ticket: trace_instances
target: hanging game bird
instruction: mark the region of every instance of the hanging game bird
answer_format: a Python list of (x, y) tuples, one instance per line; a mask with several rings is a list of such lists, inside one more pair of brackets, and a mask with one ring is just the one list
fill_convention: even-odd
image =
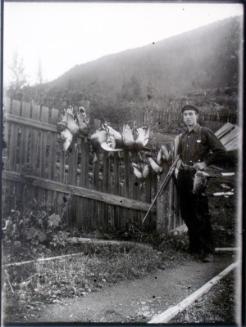
[(101, 128), (101, 129), (96, 130), (90, 137), (90, 141), (91, 140), (94, 147), (97, 147), (99, 145), (101, 148), (101, 144), (105, 142), (107, 138), (107, 134), (106, 130)]
[(157, 157), (157, 161), (158, 165), (162, 166), (164, 163), (168, 162), (171, 158), (171, 151), (168, 151), (168, 150), (165, 145), (162, 145), (159, 151), (158, 152)]
[(89, 119), (87, 116), (86, 111), (84, 107), (79, 107), (78, 111), (75, 111), (71, 104), (68, 108), (64, 109), (63, 114), (61, 121), (57, 123), (57, 129), (60, 133), (61, 139), (63, 142), (63, 149), (66, 153), (67, 152), (75, 138), (78, 134), (80, 132), (84, 134), (87, 134), (88, 130)]
[(143, 180), (147, 178), (149, 175), (150, 170), (149, 169), (149, 165), (145, 163), (139, 163), (139, 164), (132, 162), (133, 172), (135, 176), (139, 179)]
[(108, 123), (104, 123), (103, 126), (106, 132), (106, 137), (105, 141), (101, 143), (101, 147), (106, 151), (111, 152), (118, 152), (123, 150), (122, 147), (122, 135), (117, 131), (111, 127)]
[(161, 174), (163, 171), (163, 167), (162, 167), (151, 157), (149, 157), (148, 160), (151, 167), (154, 172), (154, 173), (159, 174)]
[(203, 171), (197, 170), (194, 176), (193, 183), (193, 188), (192, 193), (195, 194), (199, 194), (203, 192), (206, 188), (207, 187), (208, 179), (209, 174)]
[(149, 129), (143, 128), (133, 129), (132, 130), (128, 124), (124, 125), (123, 126), (122, 134), (113, 128), (107, 123), (103, 123), (101, 127), (102, 128), (91, 135), (91, 139), (95, 147), (98, 143), (102, 149), (108, 152), (119, 152), (124, 150), (135, 151), (139, 151), (145, 148), (148, 142), (149, 138)]
[(171, 152), (168, 151), (165, 145), (162, 145), (159, 151), (158, 152), (156, 160), (151, 157), (148, 157), (148, 160), (153, 172), (159, 176), (163, 171), (164, 167), (163, 167), (165, 163), (166, 163), (170, 160), (171, 156)]
[(123, 143), (124, 147), (128, 149), (129, 150), (137, 150), (137, 151), (145, 149), (146, 146), (149, 140), (149, 136), (150, 132), (149, 128), (142, 128), (144, 127), (139, 128), (135, 128), (131, 129), (131, 127), (127, 124), (126, 123), (123, 127), (122, 135)]
[(86, 134), (88, 132), (89, 118), (88, 119), (86, 111), (84, 107), (80, 106), (76, 115), (77, 122), (79, 127), (79, 131), (84, 134)]
[(63, 142), (63, 150), (66, 152), (70, 147), (72, 143), (74, 136), (78, 134), (79, 130), (79, 127), (76, 121), (74, 111), (72, 106), (70, 106), (66, 109), (64, 109), (64, 111), (62, 119), (59, 123), (58, 121), (57, 127), (58, 131), (62, 130), (61, 131), (60, 135)]

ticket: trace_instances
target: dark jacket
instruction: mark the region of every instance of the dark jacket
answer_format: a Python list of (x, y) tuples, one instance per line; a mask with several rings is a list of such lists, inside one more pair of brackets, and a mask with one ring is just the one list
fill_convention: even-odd
[(177, 152), (180, 156), (181, 160), (186, 164), (191, 165), (197, 162), (204, 161), (208, 165), (215, 164), (219, 164), (225, 160), (226, 156), (226, 150), (222, 144), (210, 129), (206, 127), (201, 127), (198, 123), (189, 133), (188, 129), (180, 136), (179, 141)]

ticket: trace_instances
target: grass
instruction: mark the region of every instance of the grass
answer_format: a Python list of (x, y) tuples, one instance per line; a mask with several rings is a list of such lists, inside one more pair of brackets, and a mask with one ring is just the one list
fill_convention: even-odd
[[(35, 314), (35, 310), (40, 309), (44, 305), (48, 303), (59, 303), (62, 298), (84, 296), (89, 293), (97, 291), (109, 284), (117, 283), (122, 280), (139, 278), (157, 269), (160, 265), (161, 260), (160, 253), (151, 248), (134, 246), (128, 247), (123, 246), (115, 247), (114, 250), (107, 246), (95, 247), (93, 252), (76, 257), (72, 257), (57, 261), (51, 261), (34, 264), (30, 264), (18, 267), (10, 267), (4, 276), (5, 321), (27, 321)], [(8, 279), (12, 286), (8, 283)]]

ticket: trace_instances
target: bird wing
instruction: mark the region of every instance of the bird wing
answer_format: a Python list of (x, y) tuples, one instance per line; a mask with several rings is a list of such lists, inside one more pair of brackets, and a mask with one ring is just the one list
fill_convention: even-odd
[(139, 179), (143, 177), (143, 176), (139, 169), (135, 167), (133, 167), (133, 172), (135, 176)]
[(122, 135), (117, 131), (110, 126), (108, 124), (107, 127), (109, 135), (111, 135), (116, 139), (114, 140), (121, 141), (122, 139)]
[(139, 168), (139, 165), (133, 162), (132, 163), (132, 167)]
[(112, 135), (108, 134), (106, 139), (106, 143), (112, 148), (114, 148), (112, 149), (116, 148), (116, 141), (114, 137)]
[(124, 125), (123, 124), (123, 129), (122, 136), (123, 142), (126, 146), (130, 146), (134, 144), (134, 139), (133, 135), (132, 130), (128, 124)]
[(204, 173), (200, 171), (197, 171), (195, 174), (193, 182), (193, 193), (196, 194), (204, 190), (206, 186), (207, 182), (207, 178), (206, 175), (202, 174)]
[(107, 142), (103, 142), (102, 144), (101, 142), (101, 148), (106, 151), (111, 152), (118, 152), (124, 150), (120, 148), (112, 148)]
[(77, 134), (79, 130), (79, 126), (78, 125), (75, 121), (73, 115), (69, 114), (67, 116), (67, 127), (71, 132), (71, 133), (75, 135), (76, 134)]
[(149, 165), (145, 164), (143, 168), (143, 177), (146, 178), (148, 177), (149, 173)]
[(89, 118), (87, 116), (85, 111), (82, 111), (80, 109), (76, 116), (77, 118), (77, 120), (80, 130), (83, 130), (88, 127), (89, 122)]
[(157, 174), (162, 172), (162, 168), (155, 162), (153, 158), (149, 157), (148, 159), (151, 167)]
[(157, 162), (160, 166), (162, 162), (162, 152), (161, 148), (158, 152), (157, 157)]
[(66, 109), (67, 114), (72, 116), (74, 119), (74, 113), (73, 106), (72, 108), (71, 106)]
[(64, 139), (65, 140), (63, 144), (63, 148), (65, 152), (66, 152), (71, 144), (73, 139), (73, 135), (70, 130), (66, 129), (62, 131), (61, 134), (62, 139)]
[(162, 156), (163, 160), (168, 161), (170, 157), (170, 153), (165, 145), (163, 145), (161, 146)]
[(90, 140), (95, 140), (97, 142), (101, 144), (106, 141), (106, 134), (107, 134), (105, 130), (97, 130), (96, 132), (92, 134), (90, 138), (92, 139)]
[(137, 130), (137, 134), (136, 143), (143, 146), (146, 146), (149, 140), (149, 129), (146, 130), (145, 128), (138, 128)]

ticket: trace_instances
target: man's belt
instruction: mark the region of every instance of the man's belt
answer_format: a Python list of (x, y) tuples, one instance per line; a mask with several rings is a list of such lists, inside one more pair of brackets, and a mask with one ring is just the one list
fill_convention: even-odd
[(181, 170), (195, 170), (194, 166), (194, 162), (192, 162), (184, 163), (182, 160), (180, 167)]

